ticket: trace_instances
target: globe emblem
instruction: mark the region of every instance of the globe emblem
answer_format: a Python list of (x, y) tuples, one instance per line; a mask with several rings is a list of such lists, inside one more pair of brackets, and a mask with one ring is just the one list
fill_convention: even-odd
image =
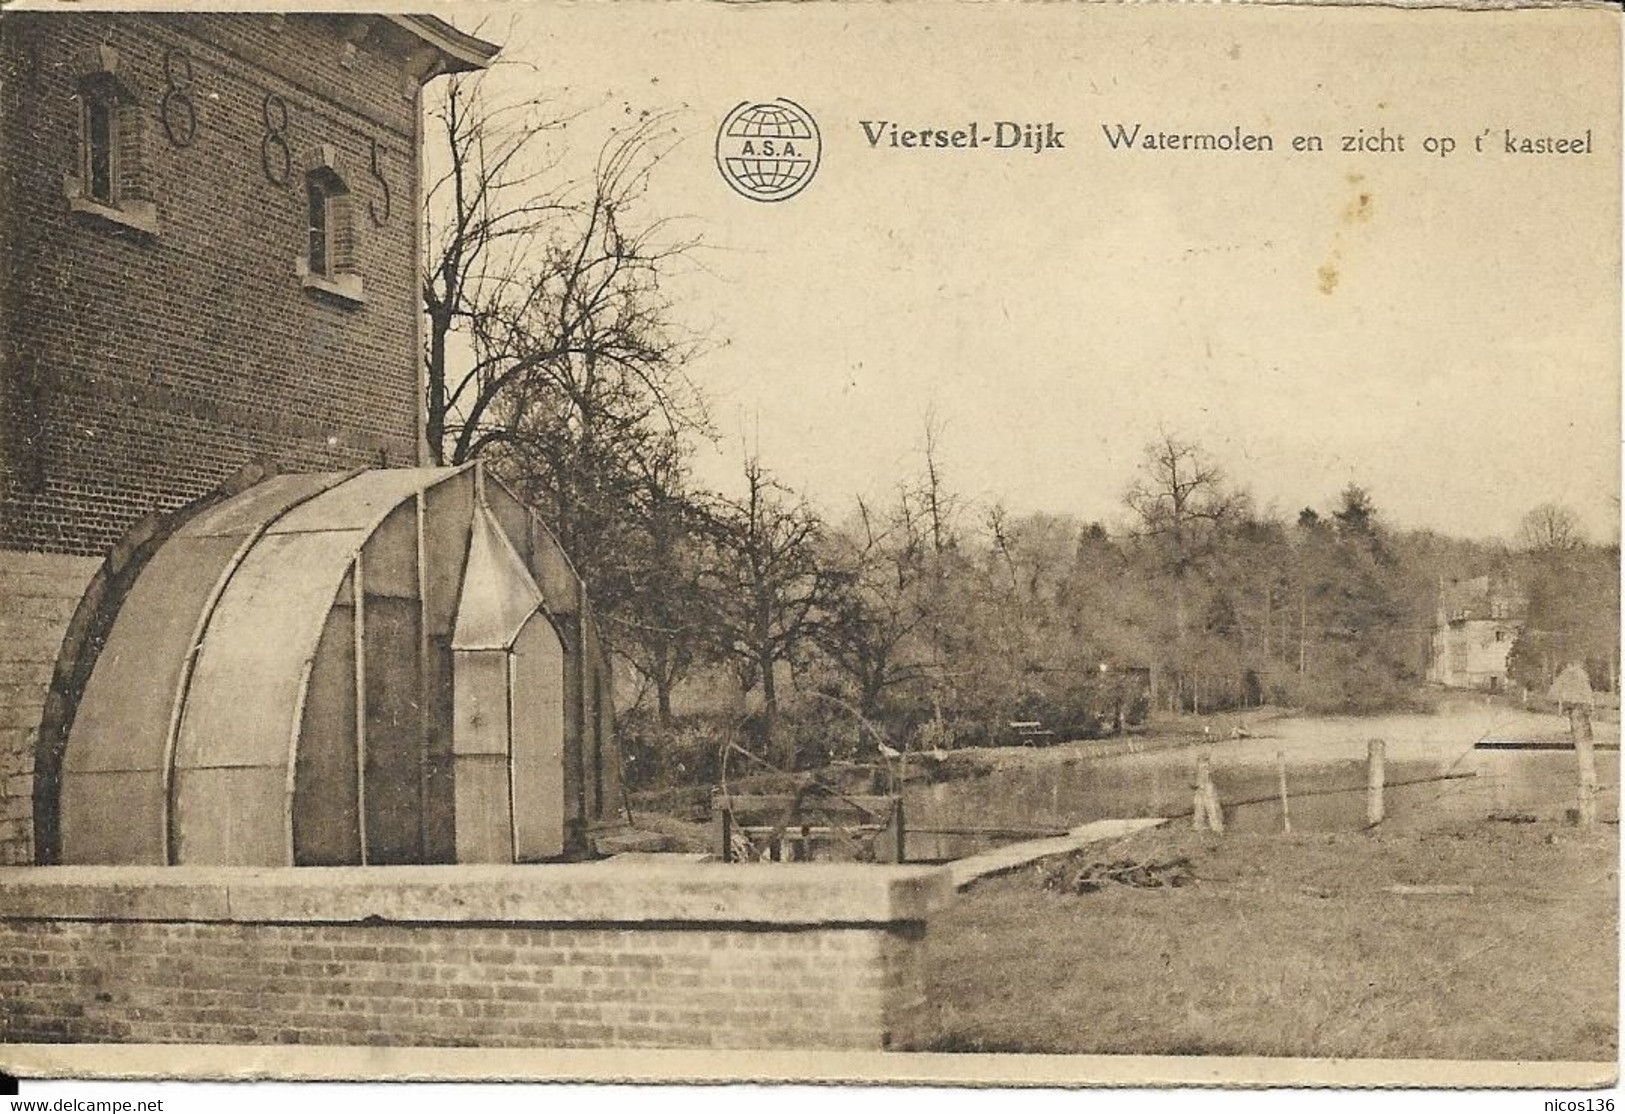
[(784, 201), (806, 188), (818, 168), (822, 142), (814, 119), (804, 108), (784, 98), (769, 102), (742, 102), (726, 115), (717, 134), (716, 162), (725, 180), (740, 194), (753, 200), (767, 202)]

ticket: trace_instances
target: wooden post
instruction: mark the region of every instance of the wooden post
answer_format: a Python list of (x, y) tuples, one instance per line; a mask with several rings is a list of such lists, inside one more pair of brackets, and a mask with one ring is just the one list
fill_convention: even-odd
[(732, 813), (730, 808), (725, 805), (719, 806), (714, 804), (714, 817), (719, 858), (724, 863), (733, 862), (732, 835)]
[(1196, 782), (1193, 805), (1193, 827), (1197, 830), (1205, 829), (1219, 833), (1225, 831), (1221, 805), (1211, 778), (1211, 758), (1205, 754), (1198, 758), (1196, 768)]
[(1284, 833), (1290, 834), (1292, 830), (1289, 808), (1286, 763), (1284, 751), (1278, 751), (1277, 760), (1280, 804), (1281, 802), (1282, 829)]
[(433, 701), (431, 694), (431, 654), (429, 596), (425, 533), (425, 493), (420, 489), (414, 497), (415, 550), (414, 554), (418, 611), (418, 640), (416, 650), (417, 711), (418, 843), (421, 862), (436, 862), (438, 849), (431, 846), (432, 783)]
[(1368, 827), (1376, 827), (1384, 821), (1385, 743), (1380, 739), (1371, 739), (1368, 744), (1368, 774), (1367, 823)]
[(362, 559), (358, 551), (352, 565), (353, 643), (355, 694), (355, 753), (357, 785), (357, 816), (360, 865), (368, 865), (369, 859), (367, 792), (367, 707), (365, 633), (365, 604)]
[(1588, 829), (1594, 827), (1596, 820), (1596, 803), (1597, 781), (1590, 708), (1584, 705), (1576, 704), (1571, 706), (1569, 714), (1571, 733), (1577, 756), (1579, 781), (1578, 820), (1580, 827)]
[(1208, 799), (1205, 788), (1208, 759), (1204, 756), (1198, 756), (1193, 781), (1193, 802), (1192, 825), (1194, 831), (1201, 831), (1207, 828)]
[(887, 821), (874, 834), (872, 845), (874, 862), (904, 863), (906, 851), (904, 827), (904, 810), (901, 796), (891, 799)]
[(1205, 790), (1208, 804), (1207, 815), (1209, 827), (1213, 832), (1221, 834), (1225, 831), (1225, 825), (1221, 803), (1211, 776), (1210, 768), (1204, 765), (1204, 772)]
[(902, 796), (900, 794), (893, 800), (892, 822), (895, 833), (895, 842), (893, 850), (894, 862), (900, 864), (905, 862), (905, 842), (904, 809)]

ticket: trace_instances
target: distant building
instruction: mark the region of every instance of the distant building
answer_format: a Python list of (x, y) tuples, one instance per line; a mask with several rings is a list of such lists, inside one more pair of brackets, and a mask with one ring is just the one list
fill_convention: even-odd
[(1500, 692), (1506, 688), (1508, 655), (1526, 620), (1527, 599), (1516, 584), (1509, 580), (1488, 576), (1441, 581), (1427, 680), (1448, 687)]

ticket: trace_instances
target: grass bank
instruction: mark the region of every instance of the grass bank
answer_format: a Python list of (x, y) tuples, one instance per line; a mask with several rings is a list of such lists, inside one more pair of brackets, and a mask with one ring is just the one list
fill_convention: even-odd
[[(1071, 865), (1048, 860), (975, 886), (931, 923), (929, 1002), (937, 1014), (938, 1050), (1024, 1052), (1605, 1061), (1617, 1058), (1617, 843), (1612, 827), (1590, 838), (1554, 825), (1485, 823), (1447, 830), (1400, 834), (1208, 835), (1170, 826), (1078, 854)], [(1184, 859), (1179, 886), (1144, 888), (1112, 882), (1084, 895), (1045, 887), (1044, 882), (1097, 862), (1168, 863)], [(1395, 886), (1472, 886), (1472, 894), (1397, 894)]]

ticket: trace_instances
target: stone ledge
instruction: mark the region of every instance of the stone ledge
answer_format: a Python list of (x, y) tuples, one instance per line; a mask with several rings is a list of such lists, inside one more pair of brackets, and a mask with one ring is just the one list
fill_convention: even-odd
[(720, 924), (750, 926), (886, 925), (919, 922), (953, 896), (951, 877), (941, 868), (855, 864), (739, 865), (714, 863), (606, 865), (585, 863), (527, 866), (296, 867), (280, 868), (59, 866), (0, 868), (0, 919), (289, 923)]
[(70, 193), (67, 201), (71, 212), (100, 220), (110, 225), (155, 237), (159, 232), (159, 225), (155, 203), (148, 201), (129, 200), (117, 205), (104, 204), (82, 195)]
[(349, 307), (358, 307), (367, 303), (362, 276), (355, 273), (329, 275), (312, 271), (307, 256), (301, 255), (296, 259), (295, 272), (305, 291), (325, 295)]

